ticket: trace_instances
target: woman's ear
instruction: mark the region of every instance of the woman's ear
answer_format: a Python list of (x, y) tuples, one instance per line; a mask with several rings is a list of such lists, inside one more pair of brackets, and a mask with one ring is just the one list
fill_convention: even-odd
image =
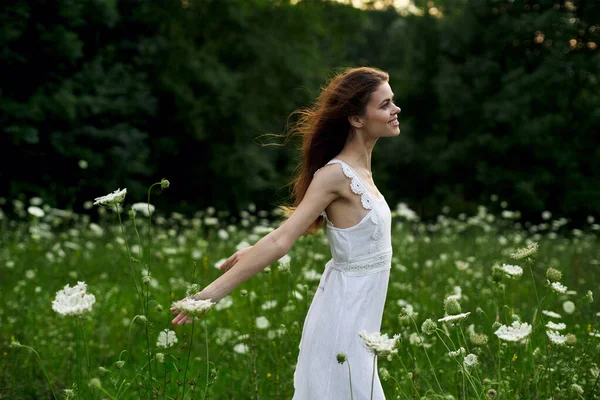
[(357, 128), (362, 128), (363, 124), (362, 120), (359, 116), (353, 115), (355, 116), (349, 116), (348, 119), (352, 127)]

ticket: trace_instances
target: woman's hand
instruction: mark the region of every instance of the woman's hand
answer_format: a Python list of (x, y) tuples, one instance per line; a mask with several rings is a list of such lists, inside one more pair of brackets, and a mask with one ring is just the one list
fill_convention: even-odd
[[(172, 321), (172, 323), (177, 325), (181, 325), (193, 322), (193, 317), (189, 315), (182, 311), (178, 311), (175, 306), (174, 306), (169, 309), (174, 313), (175, 317)], [(193, 295), (187, 297), (179, 301), (181, 302), (187, 299), (194, 300), (203, 300), (199, 292)], [(207, 311), (206, 310), (199, 314), (195, 316), (197, 317), (203, 316)]]
[(250, 247), (244, 248), (238, 251), (231, 256), (226, 260), (219, 266), (219, 270), (227, 272), (230, 269), (239, 261), (243, 258), (248, 251), (253, 247), (251, 245)]
[[(235, 253), (226, 260), (219, 266), (219, 270), (227, 272), (229, 270), (234, 267), (236, 263), (242, 259), (252, 246), (245, 248), (240, 250)], [(176, 317), (171, 322), (176, 325), (181, 325), (188, 324), (193, 322), (193, 317), (189, 316), (182, 312), (178, 312), (173, 306), (170, 309)]]
[(173, 306), (169, 309), (174, 313), (175, 317), (172, 321), (173, 324), (178, 325), (188, 324), (193, 322), (193, 317), (189, 316), (182, 312), (181, 313), (177, 311)]

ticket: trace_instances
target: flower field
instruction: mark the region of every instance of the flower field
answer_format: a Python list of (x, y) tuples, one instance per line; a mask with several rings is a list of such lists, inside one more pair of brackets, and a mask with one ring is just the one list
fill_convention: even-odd
[[(330, 253), (325, 233), (300, 238), (287, 256), (270, 266), (208, 309), (191, 324), (174, 327), (169, 309), (177, 301), (200, 290), (223, 273), (217, 267), (237, 250), (250, 246), (279, 225), (281, 217), (277, 211), (257, 210), (254, 204), (234, 215), (210, 208), (188, 216), (175, 213), (167, 215), (140, 199), (129, 199), (121, 189), (87, 204), (88, 215), (46, 206), (41, 198), (0, 201), (0, 398), (15, 399), (183, 399), (291, 399), (293, 392), (293, 376), (304, 319)], [(585, 226), (571, 227), (571, 222), (546, 212), (538, 225), (520, 221), (518, 213), (494, 197), (475, 214), (450, 217), (450, 210), (444, 209), (435, 221), (422, 222), (405, 204), (393, 205), (393, 263), (380, 335), (361, 332), (366, 346), (372, 350), (387, 399), (600, 399), (600, 340), (598, 296), (600, 277), (600, 226), (591, 215)], [(355, 374), (340, 348), (339, 367)], [(156, 184), (166, 189), (165, 181)]]

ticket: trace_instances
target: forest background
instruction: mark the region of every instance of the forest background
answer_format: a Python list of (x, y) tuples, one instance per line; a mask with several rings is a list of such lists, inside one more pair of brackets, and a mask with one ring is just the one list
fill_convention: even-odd
[(530, 220), (539, 219), (543, 210), (581, 222), (588, 215), (600, 215), (600, 79), (600, 23), (600, 1), (526, 0), (415, 0), (406, 7), (393, 7), (394, 0), (364, 1), (354, 8), (349, 1), (305, 0), (94, 0), (15, 1), (3, 4), (0, 14), (0, 197), (14, 198), (42, 197), (49, 205), (81, 211), (86, 201), (126, 186), (132, 198), (143, 199), (147, 186), (165, 176), (171, 182), (167, 196), (154, 195), (153, 202), (163, 210), (190, 213), (208, 206), (234, 211), (254, 203), (260, 208), (272, 208), (286, 201), (299, 158), (297, 136), (283, 147), (288, 117), (294, 109), (310, 106), (327, 80), (344, 67), (374, 66), (387, 71), (400, 108), (400, 137), (381, 140), (375, 148), (372, 166), (376, 184), (391, 205), (403, 201), (425, 218), (437, 215), (445, 205), (454, 213), (470, 211), (495, 195)]

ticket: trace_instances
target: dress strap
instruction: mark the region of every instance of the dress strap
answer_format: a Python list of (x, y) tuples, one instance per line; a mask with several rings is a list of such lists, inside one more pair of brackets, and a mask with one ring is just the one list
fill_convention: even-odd
[(350, 185), (351, 189), (355, 194), (359, 194), (361, 197), (361, 203), (364, 208), (369, 210), (373, 208), (374, 200), (371, 193), (368, 189), (364, 184), (358, 175), (348, 164), (341, 160), (337, 159), (331, 159), (326, 165), (337, 163), (341, 165), (343, 172), (345, 176), (351, 179)]

